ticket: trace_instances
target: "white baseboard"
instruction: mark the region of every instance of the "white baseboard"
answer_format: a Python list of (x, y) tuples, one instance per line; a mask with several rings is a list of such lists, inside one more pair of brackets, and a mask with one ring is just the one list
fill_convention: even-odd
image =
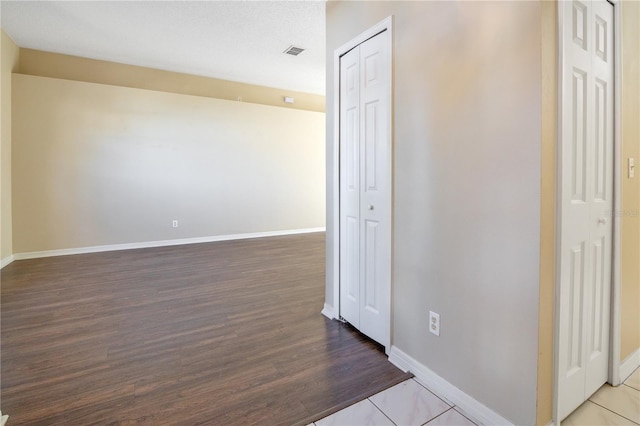
[(392, 345), (389, 357), (389, 361), (405, 372), (409, 371), (414, 374), (416, 380), (461, 410), (467, 416), (476, 423), (483, 425), (512, 425), (512, 423), (459, 389), (413, 358), (396, 347)]
[(14, 255), (10, 255), (0, 260), (0, 269), (1, 269), (13, 262), (15, 260), (15, 256)]
[(620, 373), (620, 379), (622, 384), (640, 365), (640, 347), (630, 355), (622, 362), (621, 362), (619, 371)]
[(218, 236), (201, 237), (182, 239), (156, 241), (136, 243), (131, 243), (85, 247), (78, 248), (19, 253), (14, 254), (13, 258), (17, 260), (59, 256), (102, 252), (111, 251), (136, 249), (180, 245), (202, 243), (233, 240), (279, 236), (319, 232), (324, 232), (326, 228), (309, 228), (307, 229), (300, 229), (251, 233), (222, 235)]
[(321, 312), (321, 314), (330, 319), (334, 319), (336, 318), (334, 309), (330, 306), (325, 303), (323, 308)]

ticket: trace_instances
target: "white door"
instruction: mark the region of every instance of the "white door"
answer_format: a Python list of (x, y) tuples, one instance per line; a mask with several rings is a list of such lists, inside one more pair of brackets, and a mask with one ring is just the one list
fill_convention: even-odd
[(340, 315), (363, 333), (385, 346), (389, 345), (390, 326), (391, 210), (391, 147), (390, 122), (390, 81), (391, 77), (389, 31), (384, 31), (359, 45), (340, 58)]
[(613, 7), (606, 0), (584, 1), (573, 0), (561, 3), (563, 15), (562, 119), (561, 138), (560, 284), (558, 354), (558, 418), (563, 419), (587, 399), (607, 380), (609, 360), (610, 298), (612, 256), (613, 134)]

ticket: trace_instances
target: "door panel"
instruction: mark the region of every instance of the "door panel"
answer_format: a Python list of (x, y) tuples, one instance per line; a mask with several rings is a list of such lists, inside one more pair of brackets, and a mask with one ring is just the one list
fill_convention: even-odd
[(357, 328), (361, 325), (359, 312), (360, 296), (360, 188), (360, 110), (359, 102), (360, 84), (359, 53), (356, 49), (341, 57), (340, 92), (341, 99), (340, 118), (340, 247), (340, 315)]
[(586, 1), (574, 0), (562, 3), (564, 18), (562, 41), (563, 47), (562, 137), (561, 156), (560, 265), (558, 376), (558, 417), (563, 419), (582, 403), (606, 381), (608, 372), (609, 338), (609, 306), (611, 281), (612, 237), (611, 221), (613, 184), (613, 54), (613, 7), (604, 0)]
[(345, 273), (347, 294), (347, 299), (352, 302), (357, 303), (360, 293), (359, 284), (359, 267), (358, 250), (357, 250), (359, 242), (358, 237), (359, 226), (357, 217), (348, 216), (346, 219), (346, 228), (345, 232), (346, 236), (346, 252)]
[(607, 299), (604, 293), (606, 280), (605, 274), (606, 268), (606, 250), (604, 238), (600, 238), (593, 245), (592, 251), (593, 255), (593, 275), (592, 298), (593, 302), (588, 316), (591, 321), (591, 338), (589, 342), (588, 360), (592, 360), (605, 350), (605, 346), (602, 337), (605, 332), (604, 327), (604, 301)]
[(594, 123), (595, 127), (594, 138), (595, 151), (594, 153), (595, 157), (594, 161), (595, 165), (594, 180), (595, 190), (594, 197), (596, 200), (603, 201), (607, 199), (606, 188), (607, 190), (607, 176), (609, 169), (607, 162), (607, 142), (606, 133), (607, 129), (606, 116), (606, 104), (607, 86), (606, 82), (596, 79), (595, 86), (595, 102), (594, 106), (595, 110)]
[(384, 32), (360, 44), (361, 72), (364, 77), (361, 82), (360, 102), (362, 106), (361, 125), (361, 179), (363, 186), (361, 193), (361, 215), (363, 239), (361, 249), (363, 257), (361, 287), (365, 296), (361, 311), (361, 332), (386, 346), (389, 339), (390, 281), (391, 209), (391, 142), (389, 134), (389, 89), (390, 77), (389, 73), (388, 32)]
[(378, 131), (377, 126), (377, 121), (380, 114), (379, 104), (376, 100), (365, 105), (365, 139), (364, 153), (365, 181), (365, 191), (370, 192), (379, 190), (377, 183), (379, 180), (380, 168), (378, 162), (377, 148), (376, 144), (377, 140), (376, 135)]
[(585, 203), (586, 199), (587, 147), (587, 131), (586, 127), (587, 119), (586, 115), (587, 109), (587, 80), (587, 72), (574, 66), (573, 74), (572, 101), (573, 118), (572, 116), (573, 148), (571, 155), (573, 160), (572, 169), (573, 196), (571, 200)]
[(364, 307), (375, 315), (379, 314), (379, 303), (376, 290), (376, 285), (370, 285), (378, 282), (376, 266), (379, 248), (378, 234), (379, 228), (379, 222), (370, 220), (365, 221), (365, 239), (364, 243), (365, 247), (364, 266), (365, 273), (364, 276)]
[[(613, 148), (614, 144), (613, 115), (613, 8), (607, 1), (601, 0), (592, 2), (592, 30), (593, 38), (592, 67), (593, 79), (591, 83), (593, 88), (592, 102), (593, 118), (591, 122), (595, 155), (592, 159), (594, 172), (595, 186), (591, 206), (590, 238), (592, 242), (592, 273), (590, 299), (587, 305), (589, 309), (584, 321), (590, 320), (587, 346), (593, 349), (586, 359), (586, 370), (585, 399), (595, 392), (607, 380), (609, 363), (610, 300), (612, 268), (612, 239), (613, 235), (612, 222), (613, 200)], [(599, 175), (598, 164), (602, 161), (601, 172)], [(603, 184), (600, 191), (597, 182)], [(600, 155), (603, 160), (598, 159), (598, 149)]]
[[(390, 101), (390, 65), (389, 32), (385, 31), (362, 43), (341, 58), (340, 67), (341, 71), (340, 130), (341, 212), (340, 286), (341, 290), (340, 310), (341, 316), (365, 334), (388, 347), (390, 332), (391, 174)], [(357, 220), (358, 232), (350, 231), (347, 237), (347, 217)], [(359, 291), (343, 295), (343, 288), (350, 288), (357, 284)], [(353, 245), (345, 246), (349, 238), (359, 238)], [(352, 268), (358, 268), (358, 274), (353, 273)], [(352, 293), (357, 300), (348, 299)], [(352, 176), (356, 181), (351, 186)]]

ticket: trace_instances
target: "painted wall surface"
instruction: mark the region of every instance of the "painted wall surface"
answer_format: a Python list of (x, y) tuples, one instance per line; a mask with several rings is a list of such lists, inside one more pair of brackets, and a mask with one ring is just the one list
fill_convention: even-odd
[(12, 181), (11, 154), (12, 125), (11, 102), (12, 93), (11, 86), (12, 72), (16, 71), (19, 64), (19, 49), (11, 39), (6, 35), (4, 31), (0, 30), (1, 42), (0, 96), (1, 100), (0, 109), (1, 120), (0, 167), (0, 259), (5, 259), (13, 254), (12, 233), (12, 213), (11, 190)]
[[(620, 314), (621, 328), (621, 362), (640, 347), (640, 175), (637, 168), (635, 178), (630, 179), (623, 169), (622, 190), (622, 212), (618, 212), (622, 218), (621, 298), (621, 310)], [(623, 168), (625, 168), (629, 157), (636, 158), (636, 164), (640, 164), (640, 2), (624, 1), (619, 3), (622, 9), (622, 74), (621, 125)]]
[[(324, 96), (313, 94), (297, 92), (205, 77), (148, 68), (29, 49), (21, 49), (20, 72), (25, 74), (81, 81), (109, 84), (113, 85), (216, 98), (237, 101), (239, 97), (245, 102), (322, 112), (325, 110)], [(284, 103), (284, 96), (294, 97), (295, 104)]]
[[(14, 253), (244, 233), (324, 227), (324, 114), (320, 113), (185, 95), (42, 77), (15, 74), (13, 81), (13, 177)], [(179, 228), (171, 228), (172, 219), (179, 220)]]
[[(389, 15), (394, 15), (394, 219), (393, 344), (466, 393), (514, 423), (533, 424), (536, 419), (536, 398), (538, 341), (538, 304), (540, 281), (541, 114), (541, 5), (534, 2), (327, 2), (327, 87), (333, 87), (333, 50)], [(441, 314), (441, 334), (439, 338), (426, 332), (429, 309)], [(333, 93), (327, 93), (328, 153), (333, 151)], [(333, 289), (327, 285), (327, 304), (333, 304)], [(328, 163), (327, 174), (332, 177), (335, 164)], [(336, 224), (328, 222), (328, 240)], [(333, 241), (329, 241), (327, 256), (331, 258)], [(336, 265), (329, 264), (329, 277)]]
[(541, 6), (541, 74), (542, 111), (541, 166), (541, 188), (540, 207), (541, 217), (540, 252), (539, 333), (538, 337), (537, 406), (536, 424), (545, 425), (552, 419), (554, 366), (553, 362), (554, 336), (555, 253), (556, 187), (557, 113), (557, 84), (558, 6), (555, 1), (542, 1)]

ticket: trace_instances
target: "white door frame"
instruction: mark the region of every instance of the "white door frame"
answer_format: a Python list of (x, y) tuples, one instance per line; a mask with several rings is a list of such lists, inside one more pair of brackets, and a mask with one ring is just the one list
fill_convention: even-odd
[[(624, 168), (622, 166), (621, 121), (620, 113), (621, 109), (621, 11), (620, 0), (606, 0), (614, 6), (614, 29), (614, 134), (613, 177), (613, 208), (612, 217), (613, 227), (610, 328), (609, 363), (608, 382), (615, 386), (620, 384), (620, 287), (621, 231), (621, 215), (616, 213), (621, 211), (621, 191)], [(564, 61), (563, 40), (564, 18), (563, 1), (558, 1), (558, 35), (557, 39), (558, 57), (556, 74), (557, 84), (556, 172), (557, 180), (556, 184), (555, 255), (554, 337), (553, 362), (554, 366), (552, 423), (559, 426), (562, 419), (558, 419), (559, 381), (558, 367), (559, 363), (559, 354), (560, 282), (561, 229), (562, 223), (560, 215), (562, 179), (562, 157), (563, 89), (563, 70), (565, 65)]]
[[(340, 177), (339, 172), (340, 154), (340, 57), (367, 40), (384, 31), (389, 31), (389, 45), (391, 71), (389, 75), (392, 83), (389, 88), (390, 111), (389, 139), (393, 145), (393, 88), (393, 17), (389, 16), (341, 46), (334, 51), (333, 58), (333, 114), (334, 118), (333, 127), (333, 151), (332, 155), (333, 165), (333, 174), (332, 178), (333, 194), (332, 200), (333, 204), (332, 218), (333, 222), (332, 236), (333, 240), (333, 269), (331, 279), (333, 286), (333, 312), (328, 311), (325, 307), (325, 314), (330, 312), (332, 318), (336, 319), (340, 318)], [(380, 342), (385, 346), (387, 353), (390, 349), (391, 343), (391, 306), (388, 307), (389, 317), (388, 321), (389, 331), (389, 342)], [(391, 210), (391, 258), (393, 258), (393, 204)], [(393, 200), (393, 183), (391, 183), (391, 200)], [(392, 156), (392, 177), (393, 175), (393, 154)]]

